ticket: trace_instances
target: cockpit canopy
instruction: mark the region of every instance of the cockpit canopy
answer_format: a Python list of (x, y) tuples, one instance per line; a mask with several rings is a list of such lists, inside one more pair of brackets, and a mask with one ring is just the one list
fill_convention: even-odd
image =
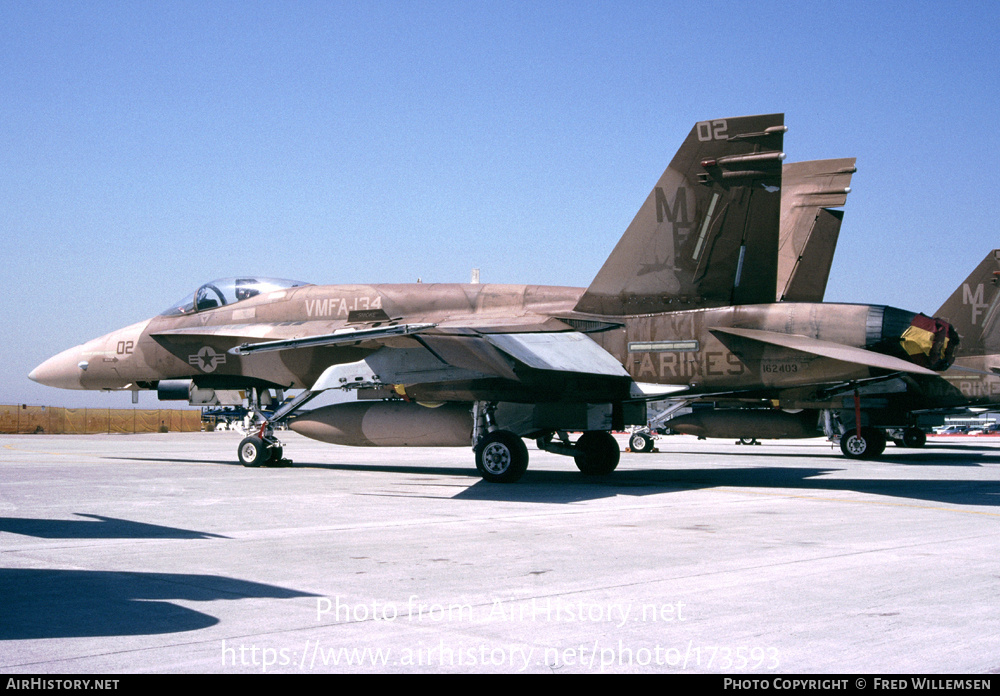
[(220, 279), (204, 284), (192, 294), (189, 294), (161, 314), (166, 316), (190, 314), (240, 302), (261, 294), (310, 284), (306, 282), (282, 279), (241, 276), (237, 277)]

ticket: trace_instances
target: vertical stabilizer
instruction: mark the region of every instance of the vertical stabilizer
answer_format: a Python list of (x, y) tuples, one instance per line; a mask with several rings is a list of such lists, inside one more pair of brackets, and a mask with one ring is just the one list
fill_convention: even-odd
[(791, 163), (783, 165), (776, 295), (777, 300), (822, 303), (843, 217), (843, 211), (829, 209), (844, 206), (849, 191), (852, 174), (856, 171), (855, 158), (845, 158)]
[(949, 322), (959, 333), (961, 341), (957, 352), (957, 356), (983, 355), (1000, 353), (1000, 325), (997, 321), (1000, 305), (1000, 248), (990, 252), (969, 276), (934, 314)]
[(581, 312), (612, 315), (634, 314), (775, 301), (783, 132), (783, 113), (705, 121), (695, 125), (575, 309)]

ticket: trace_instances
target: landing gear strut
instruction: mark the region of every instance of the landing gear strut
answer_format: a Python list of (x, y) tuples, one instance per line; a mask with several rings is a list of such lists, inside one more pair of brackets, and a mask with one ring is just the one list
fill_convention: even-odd
[[(255, 467), (266, 466), (270, 467), (289, 466), (293, 462), (283, 457), (283, 447), (274, 434), (274, 426), (287, 417), (293, 412), (318, 395), (318, 391), (306, 391), (276, 409), (269, 418), (262, 410), (260, 393), (256, 390), (252, 390), (249, 402), (253, 418), (253, 427), (257, 428), (257, 432), (243, 439), (238, 448), (238, 456), (241, 464), (246, 467)], [(282, 393), (279, 389), (277, 393), (277, 401), (282, 401)]]

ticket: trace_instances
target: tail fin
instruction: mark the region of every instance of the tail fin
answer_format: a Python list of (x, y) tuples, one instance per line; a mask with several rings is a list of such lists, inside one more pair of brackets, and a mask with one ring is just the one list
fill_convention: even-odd
[(619, 315), (742, 304), (773, 302), (775, 294), (783, 132), (783, 113), (697, 122), (575, 309), (585, 313)]
[(997, 321), (1000, 310), (1000, 248), (990, 252), (969, 276), (934, 314), (951, 323), (957, 330), (961, 338), (957, 356), (983, 355), (1000, 353), (1000, 325)]
[(824, 295), (843, 217), (843, 211), (828, 209), (843, 206), (850, 191), (851, 176), (856, 170), (856, 157), (791, 163), (783, 165), (776, 297), (779, 301), (822, 302)]

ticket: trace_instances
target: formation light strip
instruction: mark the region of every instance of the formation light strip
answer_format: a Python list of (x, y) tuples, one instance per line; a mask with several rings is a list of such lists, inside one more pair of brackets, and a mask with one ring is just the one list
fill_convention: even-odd
[(700, 348), (699, 340), (684, 340), (681, 341), (641, 342), (630, 342), (628, 345), (629, 352), (697, 352)]

